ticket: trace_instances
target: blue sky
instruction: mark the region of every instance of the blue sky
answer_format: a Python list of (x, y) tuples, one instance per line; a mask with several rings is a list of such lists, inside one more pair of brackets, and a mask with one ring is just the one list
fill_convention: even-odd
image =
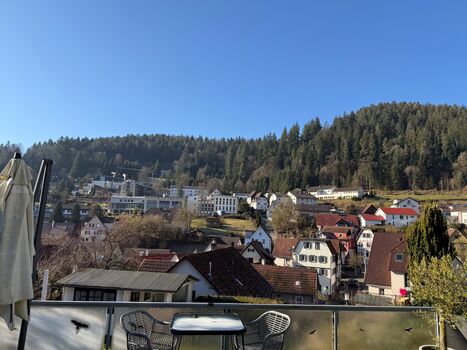
[(66, 136), (90, 137), (150, 133), (186, 134), (213, 137), (259, 137), (271, 132), (280, 133), (283, 127), (297, 122), (301, 125), (315, 116), (330, 122), (336, 116), (373, 103), (389, 101), (414, 101), (467, 105), (467, 1), (347, 1), (275, 1), (271, 0), (201, 1), (156, 0), (124, 1), (111, 0), (71, 1), (0, 1), (0, 144), (9, 141), (29, 146), (34, 142)]

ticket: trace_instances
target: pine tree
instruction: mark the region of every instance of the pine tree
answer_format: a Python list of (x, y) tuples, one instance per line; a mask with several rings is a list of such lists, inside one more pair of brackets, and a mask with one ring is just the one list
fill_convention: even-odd
[(439, 258), (450, 253), (450, 248), (449, 237), (447, 234), (447, 225), (441, 211), (436, 205), (432, 203), (425, 206), (421, 220), (420, 220), (408, 227), (406, 235), (410, 265), (418, 263), (425, 259), (428, 261), (431, 257), (435, 257)]
[(54, 209), (53, 216), (53, 221), (57, 223), (59, 223), (64, 222), (63, 211), (63, 209), (61, 201), (58, 201)]
[(80, 215), (81, 208), (78, 202), (76, 202), (72, 210), (71, 217), (71, 222), (76, 224), (80, 223), (81, 219), (81, 213)]

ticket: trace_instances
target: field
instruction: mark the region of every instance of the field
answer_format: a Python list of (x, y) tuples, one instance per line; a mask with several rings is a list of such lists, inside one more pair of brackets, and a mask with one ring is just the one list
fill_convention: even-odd
[(204, 218), (195, 218), (192, 222), (192, 228), (196, 228), (200, 229), (204, 232), (211, 234), (224, 235), (228, 235), (232, 234), (239, 236), (243, 236), (246, 231), (255, 231), (256, 229), (254, 222), (250, 220), (237, 219), (233, 218), (222, 218), (222, 224), (221, 228), (211, 228), (207, 227), (206, 222)]
[(377, 191), (375, 197), (365, 198), (360, 201), (356, 201), (349, 199), (332, 200), (331, 202), (340, 207), (344, 208), (351, 204), (359, 206), (365, 206), (368, 204), (373, 204), (378, 207), (383, 206), (390, 206), (394, 199), (402, 199), (410, 197), (422, 203), (426, 202), (435, 201), (454, 203), (458, 203), (467, 201), (467, 193), (455, 192), (427, 191), (393, 191), (389, 192)]

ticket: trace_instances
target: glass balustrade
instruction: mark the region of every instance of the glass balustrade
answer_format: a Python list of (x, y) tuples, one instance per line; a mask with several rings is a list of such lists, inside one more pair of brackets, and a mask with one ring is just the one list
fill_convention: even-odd
[[(213, 313), (235, 312), (245, 322), (253, 320), (267, 310), (274, 310), (290, 315), (291, 324), (285, 336), (284, 350), (326, 350), (349, 349), (371, 350), (400, 349), (417, 349), (420, 345), (433, 343), (433, 337), (436, 332), (434, 324), (429, 322), (428, 317), (435, 318), (434, 313), (429, 309), (424, 309), (425, 316), (421, 316), (416, 308), (372, 307), (355, 307), (322, 305), (270, 305), (248, 304), (218, 304), (214, 305), (183, 303), (63, 302), (34, 302), (31, 309), (31, 320), (29, 324), (25, 349), (41, 350), (66, 349), (103, 349), (122, 350), (127, 349), (126, 335), (120, 323), (121, 315), (130, 311), (145, 310), (158, 319), (170, 321), (176, 312)], [(205, 350), (232, 349), (229, 336), (182, 336), (180, 350)], [(17, 319), (17, 330), (9, 331), (4, 322), (0, 319), (0, 349), (16, 349), (21, 321)]]

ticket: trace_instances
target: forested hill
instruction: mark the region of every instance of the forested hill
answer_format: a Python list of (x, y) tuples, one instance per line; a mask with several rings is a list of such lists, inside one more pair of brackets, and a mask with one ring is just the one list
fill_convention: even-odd
[[(318, 119), (310, 120), (301, 130), (298, 125), (293, 125), (278, 136), (270, 134), (258, 139), (212, 139), (183, 136), (145, 135), (91, 139), (83, 138), (63, 138), (33, 145), (25, 154), (25, 158), (34, 169), (38, 168), (42, 158), (53, 158), (55, 175), (62, 177), (82, 177), (87, 175), (106, 174), (116, 171), (132, 174), (131, 168), (148, 167), (139, 176), (143, 176), (153, 170), (158, 175), (161, 170), (171, 170), (170, 177), (184, 184), (202, 184), (221, 187), (225, 190), (247, 191), (252, 189), (284, 191), (290, 188), (332, 184), (346, 186), (361, 184), (367, 188), (385, 188), (392, 189), (461, 188), (466, 185), (467, 169), (467, 108), (458, 106), (436, 105), (424, 105), (416, 103), (385, 103), (367, 107), (335, 119), (330, 126), (324, 127)], [(11, 157), (11, 145), (0, 145), (0, 164)]]

